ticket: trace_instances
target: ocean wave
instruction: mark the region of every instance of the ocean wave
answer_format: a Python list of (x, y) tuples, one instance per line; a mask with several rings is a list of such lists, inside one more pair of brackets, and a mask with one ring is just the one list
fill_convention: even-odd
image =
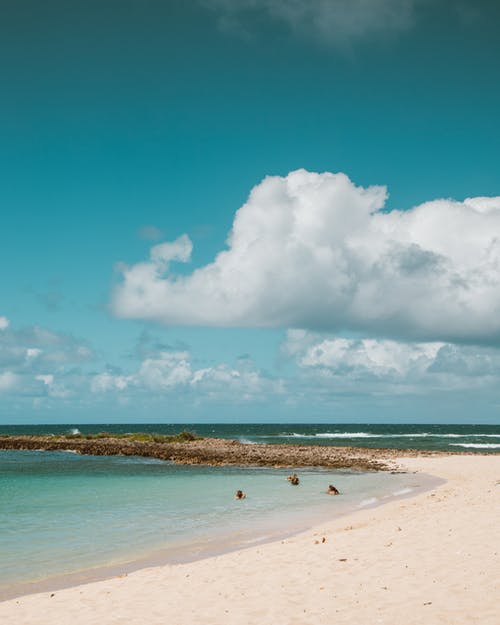
[(318, 438), (368, 438), (377, 437), (380, 435), (374, 435), (370, 433), (362, 432), (349, 432), (345, 433), (319, 433), (315, 435)]
[(454, 433), (445, 433), (441, 434), (428, 432), (391, 434), (381, 434), (366, 432), (328, 432), (312, 434), (303, 434), (294, 432), (290, 434), (281, 434), (267, 437), (269, 438), (302, 438), (306, 439), (323, 438), (333, 439), (356, 438), (445, 438), (500, 438), (500, 434), (488, 434), (468, 433), (464, 434)]
[(340, 438), (365, 438), (380, 437), (385, 435), (380, 435), (363, 432), (332, 433), (327, 432), (323, 433), (311, 434), (294, 433), (288, 434), (283, 434), (276, 436), (279, 438), (302, 438), (306, 439), (323, 438), (333, 438), (331, 439)]
[(450, 445), (455, 446), (459, 446), (465, 448), (491, 449), (500, 449), (500, 444), (486, 443), (450, 443)]
[(360, 508), (368, 506), (375, 504), (378, 500), (376, 497), (372, 497), (361, 501), (358, 505), (359, 509)]
[(71, 428), (68, 432), (69, 434), (74, 435), (81, 434), (80, 430), (77, 428)]
[(404, 488), (397, 491), (393, 492), (393, 496), (401, 496), (410, 493), (414, 489), (410, 488)]

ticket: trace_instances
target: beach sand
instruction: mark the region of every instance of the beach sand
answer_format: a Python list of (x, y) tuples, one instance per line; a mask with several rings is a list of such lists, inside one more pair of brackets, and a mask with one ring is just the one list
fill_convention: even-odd
[(463, 624), (499, 625), (500, 619), (500, 456), (400, 457), (399, 464), (408, 470), (425, 472), (448, 480), (442, 486), (413, 498), (393, 501), (377, 508), (361, 510), (282, 541), (261, 545), (196, 562), (143, 569), (126, 575), (84, 585), (21, 597), (0, 603), (0, 623), (8, 625), (109, 625), (180, 625), (271, 624), (275, 625), (352, 624), (364, 625)]

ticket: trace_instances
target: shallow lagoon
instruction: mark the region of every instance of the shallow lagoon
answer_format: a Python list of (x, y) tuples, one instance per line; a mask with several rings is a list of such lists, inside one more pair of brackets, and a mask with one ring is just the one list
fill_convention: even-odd
[[(143, 561), (184, 561), (298, 532), (316, 523), (360, 507), (376, 505), (390, 498), (406, 496), (427, 485), (425, 476), (383, 473), (362, 473), (316, 469), (300, 470), (300, 486), (293, 487), (286, 481), (287, 471), (282, 469), (237, 467), (182, 466), (147, 458), (111, 456), (82, 456), (69, 452), (0, 451), (0, 550), (0, 590), (4, 595), (12, 586), (81, 572), (83, 579), (99, 567)], [(334, 483), (343, 495), (337, 497), (328, 496), (324, 492), (329, 483)], [(234, 493), (239, 487), (248, 494), (244, 501), (234, 500)]]

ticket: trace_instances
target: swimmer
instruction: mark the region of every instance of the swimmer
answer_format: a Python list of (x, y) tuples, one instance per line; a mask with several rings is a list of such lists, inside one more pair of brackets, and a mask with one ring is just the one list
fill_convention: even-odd
[(340, 493), (338, 490), (334, 485), (330, 484), (328, 487), (327, 491), (324, 491), (328, 494), (333, 495), (339, 495)]
[(238, 500), (245, 499), (246, 497), (246, 493), (245, 493), (241, 490), (237, 490), (235, 494), (235, 499), (240, 499)]
[(299, 479), (296, 473), (293, 473), (292, 477), (290, 479), (290, 483), (293, 485), (299, 485)]

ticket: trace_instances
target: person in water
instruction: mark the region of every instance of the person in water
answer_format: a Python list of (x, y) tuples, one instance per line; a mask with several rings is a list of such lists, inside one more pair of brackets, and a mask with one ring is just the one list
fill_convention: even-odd
[(332, 495), (339, 495), (340, 493), (336, 487), (334, 485), (330, 484), (327, 489), (326, 493)]
[(235, 499), (244, 499), (246, 498), (246, 494), (241, 490), (237, 490), (235, 494)]
[(287, 478), (293, 486), (294, 485), (299, 485), (299, 479), (296, 473), (293, 473), (293, 475), (291, 477)]

